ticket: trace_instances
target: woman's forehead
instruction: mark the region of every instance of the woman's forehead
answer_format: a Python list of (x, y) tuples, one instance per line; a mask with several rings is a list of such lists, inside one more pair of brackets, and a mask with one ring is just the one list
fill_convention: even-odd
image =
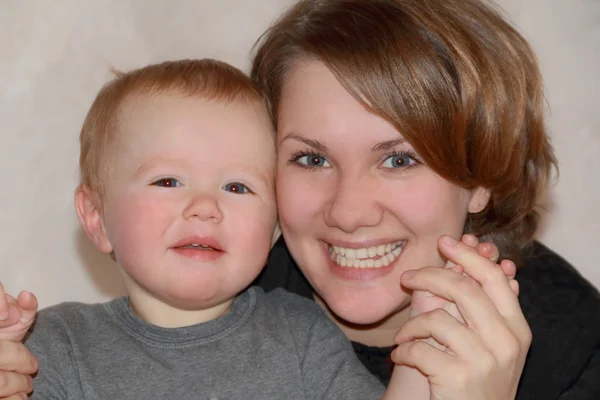
[(302, 137), (311, 137), (343, 135), (357, 135), (374, 142), (402, 139), (400, 133), (386, 120), (374, 114), (352, 96), (325, 65), (316, 61), (301, 63), (291, 70), (284, 83), (279, 106), (278, 121), (278, 136), (280, 140), (289, 135), (298, 135)]

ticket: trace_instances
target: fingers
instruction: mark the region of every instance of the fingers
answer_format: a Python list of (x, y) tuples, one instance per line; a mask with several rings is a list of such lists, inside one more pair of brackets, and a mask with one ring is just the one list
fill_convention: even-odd
[(423, 341), (412, 341), (399, 344), (395, 350), (391, 354), (392, 361), (397, 364), (402, 365), (406, 365), (420, 370), (424, 375), (429, 376), (437, 374), (438, 369), (451, 370), (453, 364), (451, 355), (438, 350), (429, 344)]
[(476, 236), (469, 234), (464, 234), (461, 239), (463, 243), (473, 248), (477, 248), (480, 243), (479, 244), (479, 240)]
[(493, 303), (483, 290), (480, 285), (468, 276), (460, 275), (446, 269), (431, 267), (427, 267), (414, 271), (408, 271), (402, 275), (402, 284), (411, 290), (427, 290), (435, 295), (455, 303), (468, 326), (474, 329), (485, 338), (493, 337), (505, 329), (505, 322)]
[(518, 281), (514, 279), (511, 279), (509, 282), (511, 289), (517, 297), (519, 294), (519, 290), (520, 290)]
[(36, 297), (32, 293), (25, 291), (21, 291), (18, 296), (17, 300), (17, 304), (20, 309), (20, 322), (25, 325), (31, 325), (35, 317), (38, 307), (38, 302)]
[[(462, 242), (471, 247), (476, 248), (479, 255), (495, 263), (497, 263), (499, 259), (499, 248), (493, 243), (489, 242), (479, 243), (478, 239), (474, 235), (468, 234), (462, 236)], [(509, 280), (509, 285), (514, 294), (518, 296), (519, 291), (518, 286), (518, 282), (514, 281), (517, 269), (515, 264), (510, 260), (505, 259), (500, 262), (500, 267), (505, 275)], [(453, 263), (449, 260), (448, 263)]]
[(32, 379), (30, 375), (36, 372), (38, 367), (38, 363), (36, 359), (22, 343), (3, 340), (0, 343), (0, 397), (12, 399), (27, 399), (26, 393), (30, 393), (33, 389)]
[[(509, 316), (502, 316), (493, 301), (478, 283), (469, 277), (457, 274), (449, 270), (432, 267), (427, 267), (419, 270), (407, 271), (402, 277), (402, 284), (412, 290), (427, 290), (437, 296), (442, 297), (456, 304), (458, 310), (468, 326), (481, 336), (483, 343), (495, 353), (501, 352), (505, 349), (511, 350), (511, 355), (518, 344), (521, 350), (529, 346), (531, 339), (531, 331), (520, 309)], [(517, 301), (502, 272), (500, 272), (501, 278), (508, 288), (510, 297)]]
[(512, 317), (516, 315), (522, 315), (521, 309), (517, 298), (515, 297), (502, 268), (498, 268), (494, 262), (483, 258), (476, 251), (460, 242), (455, 240), (449, 236), (443, 235), (438, 242), (440, 250), (443, 254), (457, 264), (462, 266), (467, 274), (481, 285), (485, 292), (493, 302), (501, 315), (508, 317)]
[(490, 242), (486, 242), (480, 243), (478, 238), (471, 234), (464, 234), (461, 239), (462, 242), (470, 247), (477, 249), (479, 255), (492, 261), (495, 263), (499, 260), (499, 249), (494, 243)]
[(22, 392), (20, 392), (7, 397), (1, 397), (0, 399), (7, 400), (26, 400), (30, 397), (28, 395)]
[(516, 271), (517, 269), (515, 263), (510, 260), (506, 259), (501, 261), (500, 265), (502, 270), (506, 276), (510, 279), (514, 279), (516, 275)]
[(437, 309), (423, 314), (406, 322), (395, 338), (396, 343), (400, 344), (405, 342), (431, 338), (448, 349), (455, 355), (464, 360), (467, 360), (475, 364), (481, 355), (488, 352), (481, 340), (473, 330), (463, 325), (447, 312), (441, 309)]
[(16, 372), (0, 371), (0, 397), (12, 399), (26, 399), (27, 397), (26, 393), (30, 393), (33, 389), (33, 385), (31, 376), (17, 373)]
[(477, 248), (476, 246), (478, 252), (482, 257), (486, 258), (495, 263), (498, 261), (499, 257), (499, 251), (496, 245), (492, 243), (488, 242), (484, 242), (477, 245)]
[(22, 374), (32, 374), (36, 372), (38, 368), (38, 362), (34, 355), (21, 343), (7, 340), (0, 340), (0, 371), (10, 371)]
[(0, 282), (0, 321), (2, 321), (6, 320), (9, 316), (9, 305), (4, 288), (3, 284)]

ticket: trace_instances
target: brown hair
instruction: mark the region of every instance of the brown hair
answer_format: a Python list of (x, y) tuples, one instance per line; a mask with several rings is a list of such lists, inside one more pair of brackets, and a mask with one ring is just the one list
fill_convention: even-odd
[(277, 124), (277, 108), (286, 73), (300, 60), (312, 59), (322, 62), (332, 71), (343, 86), (368, 110), (392, 123), (434, 171), (446, 179), (465, 188), (485, 187), (491, 190), (491, 201), (481, 213), (469, 215), (464, 231), (497, 243), (502, 255), (519, 262), (522, 249), (532, 241), (538, 222), (538, 215), (534, 207), (540, 193), (544, 188), (556, 161), (545, 130), (543, 85), (535, 55), (524, 38), (489, 5), (477, 0), (306, 0), (298, 2), (257, 41), (251, 75), (267, 95), (273, 120)]
[[(173, 93), (185, 96), (197, 96), (217, 101), (263, 101), (263, 96), (260, 90), (246, 75), (236, 68), (226, 63), (210, 59), (170, 61), (151, 65), (125, 73), (115, 72), (116, 77), (100, 90), (86, 116), (80, 135), (80, 184), (89, 187), (99, 201), (102, 197), (110, 161), (108, 156), (118, 130), (118, 120), (122, 105), (133, 96), (154, 95), (164, 93)], [(97, 206), (101, 207), (100, 201)]]

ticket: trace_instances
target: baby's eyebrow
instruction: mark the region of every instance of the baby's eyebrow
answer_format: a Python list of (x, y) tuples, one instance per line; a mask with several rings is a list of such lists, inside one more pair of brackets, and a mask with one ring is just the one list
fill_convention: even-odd
[(299, 141), (321, 152), (328, 152), (328, 147), (324, 144), (316, 140), (306, 138), (301, 135), (294, 133), (289, 133), (283, 137), (283, 138), (280, 142), (280, 144), (286, 140), (291, 139)]
[(381, 142), (372, 147), (372, 151), (375, 152), (386, 150), (388, 150), (398, 145), (406, 143), (406, 139), (402, 138), (397, 139)]
[(165, 165), (186, 166), (179, 160), (174, 158), (168, 157), (154, 157), (149, 159), (148, 159), (135, 170), (134, 176), (138, 177), (142, 176), (155, 168), (159, 166)]

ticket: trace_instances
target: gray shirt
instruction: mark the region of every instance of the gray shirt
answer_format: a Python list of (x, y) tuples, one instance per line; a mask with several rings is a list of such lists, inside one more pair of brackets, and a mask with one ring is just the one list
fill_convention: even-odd
[(266, 294), (255, 286), (235, 298), (230, 312), (215, 320), (184, 328), (161, 328), (144, 322), (132, 313), (126, 296), (101, 304), (64, 303), (41, 311), (26, 344), (39, 359), (39, 374), (34, 380), (34, 398), (53, 399), (272, 399), (380, 399), (385, 389), (361, 364), (345, 336), (315, 303), (279, 289)]

